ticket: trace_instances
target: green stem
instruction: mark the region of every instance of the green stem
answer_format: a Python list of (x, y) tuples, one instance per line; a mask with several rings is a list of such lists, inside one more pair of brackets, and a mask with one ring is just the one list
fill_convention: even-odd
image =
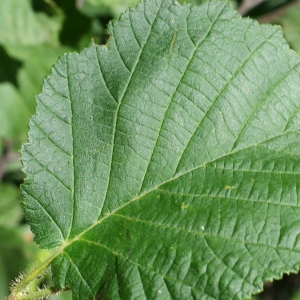
[[(44, 271), (48, 268), (51, 263), (57, 256), (61, 254), (61, 251), (57, 251), (54, 255), (51, 256), (46, 260), (38, 267), (36, 268), (31, 272), (23, 278), (15, 285), (11, 291), (11, 295), (9, 296), (8, 300), (12, 300), (23, 299), (29, 300), (38, 298), (43, 296), (36, 296), (41, 292), (46, 293), (50, 291), (51, 289), (51, 294), (53, 294), (53, 290), (52, 288), (48, 289), (46, 289), (36, 292), (31, 295), (27, 295), (26, 293), (26, 289), (30, 283), (37, 279), (38, 276)], [(36, 298), (31, 298), (34, 296)]]
[(53, 287), (50, 288), (46, 288), (33, 293), (28, 295), (20, 293), (16, 295), (15, 299), (22, 300), (32, 300), (39, 299), (43, 298), (43, 299), (53, 295), (59, 292)]

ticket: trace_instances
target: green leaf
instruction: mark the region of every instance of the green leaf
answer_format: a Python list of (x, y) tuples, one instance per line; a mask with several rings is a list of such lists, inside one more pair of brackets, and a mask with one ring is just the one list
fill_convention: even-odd
[(288, 9), (284, 15), (275, 21), (275, 22), (280, 24), (283, 28), (284, 35), (287, 40), (293, 49), (298, 52), (299, 55), (300, 53), (300, 17), (299, 19), (300, 13), (300, 8), (298, 7), (293, 7), (289, 9)]
[(9, 279), (8, 281), (6, 271), (1, 254), (0, 257), (0, 279), (1, 277), (0, 284), (0, 298), (3, 299), (9, 294)]
[(11, 185), (5, 184), (0, 184), (0, 226), (13, 226), (17, 224), (20, 220), (22, 217), (22, 213), (21, 209), (19, 205), (19, 189), (16, 187)]
[(58, 44), (58, 33), (61, 21), (57, 18), (50, 18), (43, 14), (38, 14), (34, 13), (31, 7), (31, 0), (6, 0), (4, 1), (0, 1), (0, 43), (6, 46), (16, 47), (21, 45), (26, 46), (39, 45), (37, 44), (50, 43), (52, 46)]
[(61, 57), (44, 83), (42, 94), (38, 95), (36, 115), (31, 118), (28, 144), (23, 147), (22, 154), (27, 179), (22, 188), (23, 206), (38, 244), (45, 248), (59, 247), (53, 257), (22, 282), (19, 289), (39, 271), (51, 263), (55, 286), (60, 289), (71, 287), (75, 299), (242, 299), (261, 290), (263, 281), (281, 277), (283, 272), (297, 272), (300, 262), (299, 229), (300, 225), (299, 186), (300, 59), (287, 45), (278, 26), (262, 25), (249, 19), (243, 19), (224, 2), (207, 3), (200, 7), (181, 5), (171, 0), (145, 0), (135, 9), (130, 9), (117, 21), (109, 24), (110, 39), (106, 46), (92, 45), (79, 54), (69, 53)]
[(41, 45), (36, 47), (23, 47), (14, 48), (11, 52), (12, 56), (20, 58), (24, 63), (17, 76), (19, 87), (20, 94), (22, 95), (23, 100), (30, 111), (33, 112), (35, 104), (34, 100), (36, 94), (40, 92), (43, 80), (59, 56), (66, 52), (66, 47), (61, 47), (54, 49), (47, 46)]
[(5, 275), (3, 278), (1, 273), (0, 281), (4, 281), (6, 285), (6, 289), (2, 289), (0, 285), (0, 295), (8, 296), (8, 285), (15, 277), (20, 275), (21, 270), (27, 267), (28, 260), (28, 256), (26, 256), (26, 249), (30, 244), (25, 242), (22, 236), (21, 230), (18, 228), (10, 228), (9, 226), (0, 224), (0, 241), (1, 239), (0, 248), (0, 265), (1, 269)]
[[(77, 7), (80, 11), (85, 14), (90, 16), (103, 15), (111, 14), (115, 17), (118, 17), (122, 13), (129, 7), (134, 7), (141, 1), (137, 0), (88, 0), (82, 1), (78, 1)], [(186, 3), (190, 3), (198, 5), (211, 1), (217, 1), (215, 0), (179, 0), (179, 2), (183, 4)], [(228, 0), (222, 0), (227, 1)]]
[(37, 251), (33, 244), (25, 240), (26, 236), (23, 231), (23, 226), (20, 226), (19, 223), (23, 216), (19, 203), (19, 187), (7, 184), (0, 184), (0, 262), (0, 299), (3, 299), (9, 295), (9, 287), (10, 283), (15, 277), (20, 275), (21, 270), (27, 267), (28, 261)]
[(7, 278), (6, 271), (4, 265), (4, 261), (3, 263), (2, 258), (0, 254), (0, 298), (3, 299), (9, 294), (9, 288), (8, 290), (9, 284), (9, 280)]
[(24, 141), (27, 128), (26, 129), (26, 124), (30, 115), (30, 112), (24, 102), (19, 93), (13, 85), (9, 83), (0, 84), (1, 105), (0, 116), (0, 138), (19, 138)]
[(300, 291), (298, 291), (292, 298), (291, 300), (300, 300)]
[(19, 47), (13, 51), (14, 53), (13, 57), (17, 57), (23, 61), (23, 66), (19, 70), (16, 77), (17, 77), (18, 89), (10, 83), (0, 83), (1, 106), (0, 115), (0, 138), (6, 138), (14, 140), (18, 146), (17, 148), (20, 149), (20, 144), (25, 141), (28, 121), (31, 113), (33, 113), (35, 104), (34, 99), (35, 95), (41, 90), (41, 83), (51, 68), (58, 56), (64, 53), (64, 48), (55, 49), (55, 50), (46, 46), (40, 46), (38, 47)]
[[(6, 51), (3, 50), (1, 56), (4, 60), (3, 66), (5, 67), (1, 73), (2, 81), (10, 81), (17, 84), (18, 89), (9, 83), (0, 84), (1, 105), (0, 116), (0, 138), (8, 138), (13, 140), (15, 145), (25, 140), (28, 120), (31, 114), (34, 110), (34, 96), (40, 91), (43, 78), (46, 76), (59, 55), (62, 55), (66, 49), (59, 46), (58, 37), (61, 21), (57, 16), (50, 18), (43, 14), (34, 13), (31, 7), (31, 1), (27, 0), (6, 0), (0, 2), (0, 43)], [(17, 64), (12, 58), (18, 59)], [(8, 59), (7, 53), (11, 58)]]

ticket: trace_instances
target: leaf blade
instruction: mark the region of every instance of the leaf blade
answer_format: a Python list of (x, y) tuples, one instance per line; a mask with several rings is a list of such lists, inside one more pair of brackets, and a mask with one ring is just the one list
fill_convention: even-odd
[[(289, 50), (278, 27), (262, 26), (251, 20), (242, 19), (224, 3), (210, 3), (197, 8), (167, 0), (155, 1), (143, 1), (136, 10), (130, 10), (108, 28), (111, 36), (107, 46), (92, 45), (80, 54), (68, 54), (62, 57), (56, 67), (63, 66), (46, 81), (43, 93), (38, 99), (37, 114), (34, 118), (49, 130), (47, 123), (42, 119), (46, 113), (39, 102), (47, 99), (58, 116), (63, 113), (53, 128), (59, 128), (67, 120), (65, 127), (61, 127), (63, 135), (57, 131), (49, 136), (69, 149), (67, 159), (64, 153), (56, 162), (32, 153), (39, 158), (44, 159), (45, 178), (53, 180), (48, 187), (45, 182), (34, 192), (56, 219), (51, 224), (52, 236), (44, 238), (45, 232), (32, 226), (38, 242), (46, 247), (63, 244), (62, 253), (56, 257), (52, 265), (57, 288), (72, 287), (74, 299), (112, 296), (116, 299), (133, 299), (137, 297), (155, 299), (241, 299), (259, 291), (264, 280), (280, 277), (283, 271), (295, 271), (299, 268), (297, 181), (299, 164), (297, 159), (299, 67), (299, 58)], [(38, 148), (34, 141), (37, 126), (32, 122), (30, 143), (22, 149), (29, 182), (22, 189), (32, 189), (31, 181), (41, 180), (31, 174), (43, 172), (26, 157), (32, 148)], [(51, 184), (69, 191), (62, 195), (48, 196), (46, 187), (51, 188)], [(24, 209), (35, 224), (40, 216), (30, 214), (25, 202)], [(48, 87), (57, 98), (49, 99), (46, 94)], [(67, 166), (59, 173), (57, 163)], [(59, 151), (53, 147), (50, 159)], [(57, 102), (66, 107), (61, 110), (57, 108)], [(56, 216), (58, 208), (65, 213)]]

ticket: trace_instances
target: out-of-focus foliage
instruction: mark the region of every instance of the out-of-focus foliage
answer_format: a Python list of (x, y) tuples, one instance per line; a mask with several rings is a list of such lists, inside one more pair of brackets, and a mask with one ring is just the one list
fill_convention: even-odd
[(31, 241), (31, 235), (28, 226), (19, 224), (23, 216), (19, 203), (19, 194), (18, 187), (12, 184), (0, 183), (0, 299), (3, 299), (8, 293), (9, 283), (22, 269), (26, 269), (29, 261), (35, 258), (35, 253), (37, 253), (37, 248)]
[[(105, 15), (110, 14), (117, 18), (123, 12), (129, 7), (134, 8), (141, 0), (79, 0), (77, 3), (77, 8), (85, 14), (90, 16), (101, 15)], [(178, 0), (180, 4), (188, 3), (196, 5), (200, 5), (203, 3), (210, 1), (211, 0)], [(234, 0), (229, 1), (233, 3), (236, 1)], [(226, 1), (228, 0), (223, 0)]]
[[(35, 103), (35, 95), (40, 92), (44, 77), (49, 74), (50, 68), (64, 52), (80, 49), (87, 46), (93, 38), (96, 43), (104, 43), (107, 38), (105, 31), (107, 22), (112, 18), (117, 18), (119, 14), (129, 7), (135, 7), (140, 0), (9, 0), (0, 0), (0, 169), (0, 300), (8, 295), (9, 282), (29, 266), (30, 262), (42, 257), (46, 254), (37, 248), (32, 241), (32, 236), (26, 223), (19, 205), (19, 185), (22, 181), (21, 167), (18, 151), (21, 145), (26, 139), (27, 125), (30, 115), (34, 113)], [(259, 19), (263, 18), (264, 22), (279, 24), (283, 27), (284, 35), (292, 48), (300, 54), (300, 7), (295, 6), (291, 0), (266, 0), (248, 10), (246, 14)], [(294, 289), (287, 288), (285, 300), (300, 300), (300, 292), (296, 293)], [(232, 7), (239, 8), (245, 1), (252, 5), (253, 0), (230, 0)], [(209, 0), (179, 0), (180, 3), (186, 3), (200, 4)], [(70, 299), (70, 293), (52, 298), (58, 300), (65, 300)], [(282, 300), (282, 294), (276, 293), (274, 288), (273, 300)], [(263, 293), (254, 299), (271, 299)], [(49, 279), (51, 275), (39, 281), (41, 285)], [(276, 287), (276, 282), (271, 285)]]
[(57, 15), (51, 18), (43, 13), (35, 13), (32, 8), (30, 0), (8, 0), (6, 1), (0, 1), (0, 44), (1, 50), (0, 54), (3, 58), (8, 57), (8, 60), (1, 60), (2, 66), (0, 87), (1, 103), (0, 117), (1, 121), (0, 132), (0, 138), (10, 138), (19, 145), (25, 140), (27, 129), (26, 125), (29, 117), (34, 110), (34, 97), (39, 92), (43, 79), (58, 56), (62, 54), (68, 49), (60, 45), (58, 37), (62, 22), (62, 18)]
[(22, 179), (20, 171), (21, 167), (18, 153), (20, 146), (26, 139), (27, 125), (30, 115), (34, 112), (35, 102), (35, 95), (40, 91), (43, 79), (48, 73), (50, 68), (55, 62), (58, 56), (71, 49), (61, 44), (59, 37), (63, 22), (63, 17), (53, 12), (51, 17), (42, 12), (36, 13), (32, 7), (30, 0), (6, 0), (0, 2), (0, 60), (1, 64), (0, 73), (0, 196), (0, 300), (9, 294), (9, 283), (22, 271), (27, 269), (30, 261), (35, 261), (40, 254), (38, 248), (32, 241), (33, 236), (25, 222), (19, 203), (19, 185)]
[(0, 2), (0, 43), (8, 47), (15, 46), (30, 46), (54, 43), (52, 46), (58, 46), (58, 34), (60, 27), (62, 21), (58, 18), (50, 18), (43, 14), (34, 13), (31, 7), (29, 0), (9, 0)]
[(297, 52), (300, 53), (300, 7), (290, 7), (286, 12), (285, 14), (284, 14), (276, 20), (276, 23), (280, 24), (282, 26), (286, 40), (288, 41), (292, 49), (293, 49)]
[(19, 193), (17, 188), (13, 185), (9, 184), (4, 184), (4, 183), (0, 185), (0, 226), (2, 226), (15, 227), (22, 218), (22, 211), (18, 202), (19, 200)]
[(16, 87), (10, 83), (6, 82), (1, 84), (0, 83), (1, 106), (0, 115), (1, 123), (0, 132), (0, 136), (4, 138), (17, 138), (25, 134), (24, 130), (28, 121), (30, 114), (25, 102), (20, 95)]
[(299, 291), (290, 299), (293, 300), (300, 300), (300, 291)]

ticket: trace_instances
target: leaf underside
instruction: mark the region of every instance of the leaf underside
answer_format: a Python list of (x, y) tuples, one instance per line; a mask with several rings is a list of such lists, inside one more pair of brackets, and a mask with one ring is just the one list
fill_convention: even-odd
[(144, 0), (137, 8), (128, 10), (119, 20), (109, 24), (110, 39), (106, 46), (91, 45), (79, 54), (68, 53), (61, 57), (44, 83), (42, 93), (37, 96), (36, 115), (31, 118), (28, 144), (23, 147), (22, 156), (27, 178), (22, 188), (23, 206), (37, 243), (44, 248), (60, 247), (61, 252), (52, 263), (55, 286), (60, 289), (69, 286), (75, 299), (242, 299), (261, 290), (263, 281), (281, 277), (283, 272), (297, 272), (300, 261), (299, 147), (300, 69), (300, 58), (289, 49), (278, 26), (262, 25), (249, 19), (243, 19), (224, 2), (214, 2), (197, 7), (179, 4), (170, 0)]

